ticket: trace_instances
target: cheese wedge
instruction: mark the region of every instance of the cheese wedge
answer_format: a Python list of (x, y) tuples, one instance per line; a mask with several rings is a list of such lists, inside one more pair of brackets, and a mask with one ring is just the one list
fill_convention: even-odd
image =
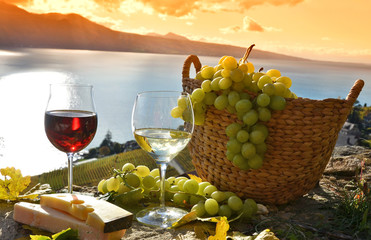
[(83, 221), (69, 215), (60, 211), (47, 207), (36, 204), (25, 202), (19, 202), (14, 205), (14, 212), (13, 217), (15, 221), (51, 232), (56, 233), (66, 229), (70, 228), (78, 230), (80, 240), (118, 240), (122, 238), (126, 231), (126, 229), (122, 229), (118, 231), (107, 233), (105, 233), (87, 224)]
[(122, 229), (126, 229), (131, 226), (133, 214), (115, 205), (103, 200), (99, 200), (91, 196), (75, 194), (46, 194), (40, 196), (40, 205), (45, 206), (68, 213), (72, 216), (84, 221), (89, 225), (105, 233), (117, 231)]

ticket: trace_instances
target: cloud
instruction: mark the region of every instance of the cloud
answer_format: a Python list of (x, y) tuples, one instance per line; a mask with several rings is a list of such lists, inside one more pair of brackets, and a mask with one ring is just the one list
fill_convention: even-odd
[(243, 20), (243, 28), (246, 32), (247, 31), (264, 32), (264, 27), (263, 27), (254, 20), (251, 18), (246, 16)]
[(246, 10), (251, 8), (252, 7), (265, 4), (269, 4), (274, 6), (278, 6), (285, 5), (295, 6), (295, 5), (305, 1), (306, 0), (237, 0), (242, 8), (246, 9)]
[(277, 31), (281, 31), (283, 30), (279, 29), (273, 27), (263, 26), (255, 20), (247, 16), (246, 15), (243, 19), (242, 27), (236, 25), (223, 28), (220, 28), (219, 31), (223, 34), (229, 34), (245, 32), (268, 32)]
[(101, 6), (105, 7), (107, 10), (112, 11), (120, 8), (120, 6), (122, 2), (122, 0), (94, 0), (94, 2), (95, 2)]
[(199, 8), (197, 2), (197, 0), (186, 0), (188, 1), (182, 0), (137, 0), (147, 5), (151, 6), (154, 10), (160, 14), (169, 15), (179, 17), (187, 15)]

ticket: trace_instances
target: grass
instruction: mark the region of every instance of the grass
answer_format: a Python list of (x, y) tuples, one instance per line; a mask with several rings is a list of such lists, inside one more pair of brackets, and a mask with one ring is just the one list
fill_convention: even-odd
[[(140, 149), (131, 151), (110, 156), (98, 159), (97, 161), (87, 162), (73, 167), (73, 184), (83, 186), (96, 186), (101, 179), (112, 177), (113, 169), (121, 169), (125, 163), (130, 162), (136, 165), (145, 165), (152, 169), (157, 167), (154, 161), (147, 153)], [(68, 177), (67, 168), (62, 168), (38, 175), (32, 177), (30, 187), (34, 186), (38, 183), (43, 184), (48, 182), (53, 190), (57, 190), (67, 186)], [(187, 149), (181, 151), (174, 160), (186, 172), (194, 171), (194, 167), (191, 162), (191, 158)], [(167, 176), (175, 176), (180, 174), (172, 167), (168, 166)]]

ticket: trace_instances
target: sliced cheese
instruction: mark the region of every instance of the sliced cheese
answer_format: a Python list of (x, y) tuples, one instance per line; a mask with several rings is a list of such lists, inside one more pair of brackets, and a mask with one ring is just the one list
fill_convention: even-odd
[(131, 226), (133, 214), (115, 205), (103, 200), (99, 200), (91, 196), (75, 194), (46, 194), (40, 196), (40, 205), (48, 207), (68, 213), (72, 216), (84, 221), (89, 225), (103, 232), (107, 233), (129, 228)]
[(54, 233), (59, 232), (68, 228), (74, 229), (78, 230), (80, 240), (118, 240), (122, 238), (126, 231), (126, 229), (122, 229), (118, 231), (107, 233), (105, 233), (87, 224), (83, 221), (69, 215), (60, 211), (47, 207), (36, 204), (25, 202), (19, 202), (14, 205), (14, 212), (13, 217), (15, 221), (48, 231)]

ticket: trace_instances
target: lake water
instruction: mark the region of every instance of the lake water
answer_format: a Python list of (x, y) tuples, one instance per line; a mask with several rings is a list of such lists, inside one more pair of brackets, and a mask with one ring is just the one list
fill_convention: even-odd
[[(94, 88), (94, 97), (98, 119), (98, 128), (95, 138), (87, 148), (98, 146), (104, 138), (108, 130), (112, 132), (112, 140), (122, 143), (133, 139), (131, 131), (131, 110), (137, 92), (152, 90), (181, 90), (181, 76), (182, 68), (186, 55), (171, 55), (94, 51), (43, 49), (20, 49), (10, 51), (0, 50), (0, 167), (13, 166), (20, 169), (24, 175), (35, 175), (58, 168), (66, 166), (67, 159), (65, 154), (55, 149), (49, 142), (44, 131), (44, 112), (48, 98), (50, 83), (75, 82), (92, 84)], [(294, 80), (291, 90), (301, 97), (316, 99), (346, 97), (355, 80), (359, 78), (364, 79), (366, 84), (358, 100), (362, 104), (371, 102), (371, 77), (371, 66), (356, 65), (333, 64), (310, 61), (283, 61), (264, 59), (250, 59), (258, 70), (261, 66), (265, 69), (276, 68)], [(205, 65), (215, 65), (219, 58), (200, 56), (201, 63)], [(192, 67), (191, 76), (196, 75)]]

